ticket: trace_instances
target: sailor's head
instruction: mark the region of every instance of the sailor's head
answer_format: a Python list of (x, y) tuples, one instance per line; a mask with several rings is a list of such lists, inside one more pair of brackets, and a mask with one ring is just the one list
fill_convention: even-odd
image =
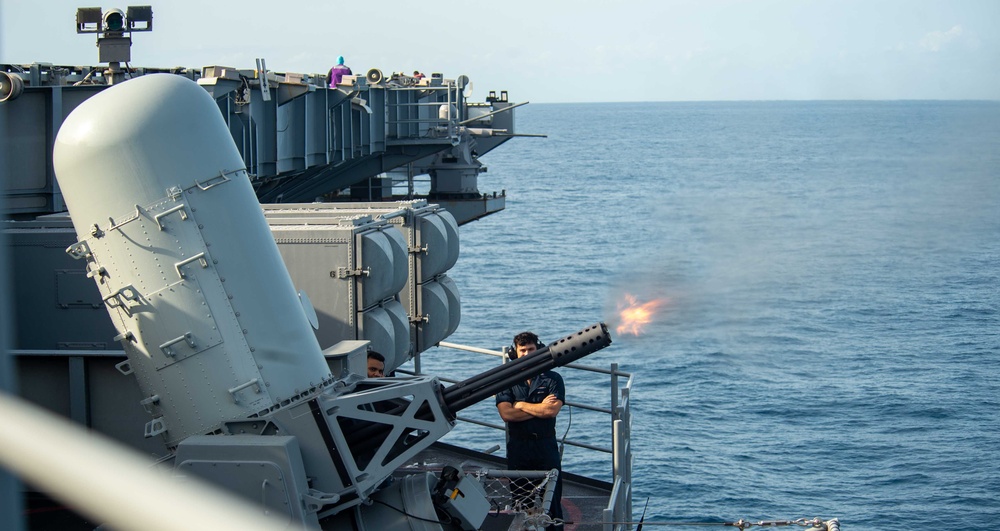
[(514, 339), (508, 355), (512, 360), (529, 354), (537, 350), (543, 346), (537, 335), (530, 331), (526, 331), (516, 335)]
[(343, 56), (338, 56), (337, 63), (339, 65), (343, 65), (345, 61)]
[(380, 378), (384, 376), (385, 362), (385, 357), (381, 354), (375, 351), (369, 351), (367, 355), (367, 373), (369, 378)]

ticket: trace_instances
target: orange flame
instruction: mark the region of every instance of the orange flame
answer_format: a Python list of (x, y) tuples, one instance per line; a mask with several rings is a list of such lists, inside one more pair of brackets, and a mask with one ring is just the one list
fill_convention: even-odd
[(639, 304), (635, 296), (625, 293), (623, 301), (618, 304), (620, 323), (616, 328), (617, 334), (630, 334), (638, 336), (642, 333), (643, 327), (651, 322), (655, 314), (660, 307), (667, 302), (665, 299), (655, 299)]

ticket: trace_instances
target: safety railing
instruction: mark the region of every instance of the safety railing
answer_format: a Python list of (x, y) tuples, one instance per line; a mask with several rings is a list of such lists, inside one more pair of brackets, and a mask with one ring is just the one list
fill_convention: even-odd
[(454, 80), (443, 80), (443, 84), (435, 85), (403, 86), (389, 86), (389, 97), (387, 102), (388, 114), (386, 125), (389, 132), (387, 137), (396, 141), (414, 141), (420, 139), (438, 139), (447, 138), (457, 143), (457, 127), (461, 118), (459, 108), (461, 101), (460, 91)]

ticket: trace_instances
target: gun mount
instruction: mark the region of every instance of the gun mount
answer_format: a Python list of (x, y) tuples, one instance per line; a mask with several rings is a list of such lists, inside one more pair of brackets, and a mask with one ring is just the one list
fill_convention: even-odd
[[(410, 410), (414, 421), (433, 421), (438, 414), (443, 415), (449, 423), (453, 423), (458, 412), (526, 379), (532, 378), (550, 369), (566, 365), (604, 348), (611, 344), (611, 338), (605, 323), (597, 323), (560, 339), (530, 354), (481, 373), (446, 388), (437, 387), (437, 408), (428, 403), (418, 404), (415, 410), (412, 402), (401, 403), (389, 401), (372, 405), (373, 409), (384, 409), (384, 416), (403, 417)], [(350, 430), (350, 436), (347, 441), (352, 453), (357, 456), (370, 456), (371, 441), (384, 441), (389, 435), (391, 425), (370, 422), (366, 425)], [(410, 434), (410, 439), (398, 439), (402, 444), (410, 444), (421, 434)], [(382, 380), (365, 382), (366, 386), (381, 385)]]
[[(137, 377), (147, 412), (154, 416), (144, 430), (147, 437), (163, 437), (177, 476), (199, 476), (261, 504), (263, 510), (312, 527), (334, 527), (349, 508), (357, 519), (379, 507), (361, 505), (377, 494), (438, 488), (431, 476), (419, 476), (386, 488), (386, 481), (396, 469), (452, 429), (457, 412), (520, 380), (579, 359), (611, 343), (607, 328), (600, 322), (534, 353), (445, 389), (429, 376), (367, 380), (352, 374), (332, 375), (310, 325), (307, 300), (296, 293), (238, 153), (211, 97), (194, 82), (175, 75), (147, 75), (114, 86), (85, 101), (67, 118), (56, 139), (53, 161), (78, 240), (66, 252), (86, 263), (87, 275), (95, 280), (128, 358), (118, 370)], [(489, 508), (465, 509), (460, 520), (475, 528)]]

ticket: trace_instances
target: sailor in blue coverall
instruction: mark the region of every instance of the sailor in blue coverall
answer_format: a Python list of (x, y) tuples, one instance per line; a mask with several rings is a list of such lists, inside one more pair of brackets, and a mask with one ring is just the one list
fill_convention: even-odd
[[(560, 471), (549, 515), (554, 519), (562, 519), (561, 496), (562, 489), (561, 460), (555, 432), (556, 418), (565, 400), (565, 387), (561, 376), (552, 371), (546, 371), (538, 376), (518, 384), (497, 394), (496, 403), (500, 415), (508, 426), (507, 455), (508, 469), (513, 470), (535, 470), (546, 471), (554, 468)], [(512, 355), (518, 357), (529, 355), (543, 346), (534, 333), (524, 332), (515, 336)]]

